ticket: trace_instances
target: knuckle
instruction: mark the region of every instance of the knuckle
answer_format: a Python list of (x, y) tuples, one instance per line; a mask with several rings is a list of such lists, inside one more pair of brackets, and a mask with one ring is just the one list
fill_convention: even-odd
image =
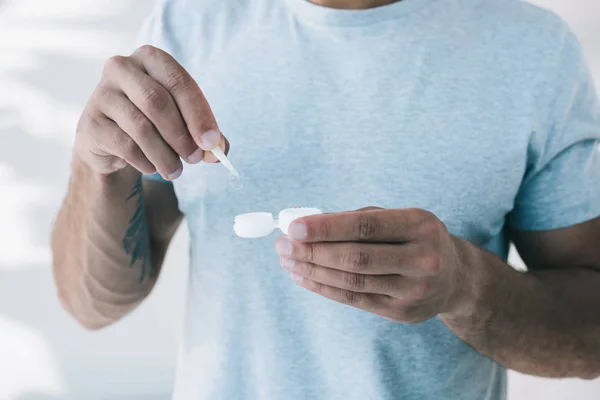
[(182, 156), (187, 158), (195, 151), (198, 149), (198, 148), (193, 141), (190, 134), (186, 133), (175, 135), (171, 141), (173, 149), (179, 153)]
[(167, 106), (169, 101), (168, 96), (156, 87), (150, 87), (143, 90), (142, 95), (142, 101), (150, 110), (155, 111), (160, 111), (164, 110)]
[(421, 224), (422, 234), (429, 237), (437, 237), (444, 231), (445, 227), (444, 225), (434, 214), (427, 211), (423, 211), (424, 215), (423, 214), (423, 219)]
[(317, 226), (317, 236), (322, 239), (327, 239), (333, 236), (334, 230), (332, 226), (332, 224), (330, 220), (326, 218), (325, 218), (321, 220), (321, 221)]
[(176, 95), (185, 91), (190, 87), (191, 82), (182, 72), (176, 71), (177, 72), (172, 72), (167, 75), (166, 80), (166, 89), (173, 94)]
[(85, 126), (87, 124), (91, 124), (95, 126), (98, 126), (100, 122), (104, 117), (103, 113), (96, 108), (94, 107), (87, 107), (81, 119), (80, 124), (81, 126)]
[(310, 264), (305, 264), (303, 268), (302, 269), (305, 276), (306, 277), (310, 279), (316, 278), (315, 277), (317, 273), (317, 269), (314, 265)]
[(346, 287), (352, 290), (359, 291), (363, 290), (365, 288), (366, 280), (364, 275), (358, 274), (348, 273), (343, 275), (343, 281)]
[(114, 93), (103, 81), (97, 87), (93, 93), (90, 99), (90, 103), (95, 105), (102, 104), (109, 104), (110, 100)]
[[(173, 142), (173, 146), (179, 148), (185, 149), (185, 150), (189, 150), (190, 153), (194, 151), (197, 147), (195, 147), (190, 135), (185, 132), (183, 133), (177, 133), (170, 135), (172, 139), (171, 140), (170, 142)], [(190, 148), (188, 149), (188, 147), (192, 147)]]
[(120, 133), (118, 133), (112, 136), (115, 143), (115, 147), (121, 149), (122, 154), (125, 156), (131, 155), (134, 153), (137, 146), (133, 140), (127, 135)]
[(111, 164), (111, 168), (115, 170), (121, 169), (125, 167), (127, 165), (127, 161), (118, 157), (112, 157), (111, 161), (110, 159)]
[(426, 272), (433, 275), (439, 272), (441, 268), (441, 262), (442, 264), (441, 258), (438, 254), (434, 253), (430, 253), (421, 257), (421, 268)]
[(426, 298), (429, 293), (430, 289), (430, 284), (424, 281), (422, 282), (416, 283), (413, 288), (413, 297), (416, 299), (421, 300), (425, 298)]
[(130, 156), (130, 157), (136, 154), (137, 152), (137, 146), (135, 142), (129, 137), (125, 135), (122, 136), (126, 139), (124, 139), (122, 145), (123, 150), (125, 155)]
[(136, 134), (142, 137), (149, 136), (154, 129), (153, 125), (147, 117), (143, 113), (137, 112), (132, 115), (132, 120), (134, 129)]
[(103, 125), (102, 120), (104, 117), (102, 113), (96, 109), (92, 107), (87, 107), (85, 111), (82, 114), (77, 124), (76, 129), (76, 138), (80, 138), (83, 136), (89, 139), (90, 137), (96, 146), (99, 138), (103, 137)]
[(310, 243), (303, 246), (305, 249), (304, 253), (305, 253), (306, 260), (310, 263), (314, 262), (315, 259), (319, 254), (321, 250), (319, 250), (319, 246), (315, 244), (310, 244)]
[(394, 310), (401, 310), (410, 307), (414, 306), (417, 302), (415, 298), (407, 296), (403, 296), (402, 298), (392, 298), (390, 301), (390, 307)]
[(364, 214), (359, 216), (356, 226), (356, 236), (361, 240), (365, 240), (365, 241), (373, 239), (376, 235), (379, 229), (379, 223), (377, 219), (368, 215)]
[(348, 259), (344, 263), (354, 271), (362, 271), (366, 269), (371, 265), (371, 261), (372, 257), (370, 253), (363, 248), (357, 248), (359, 249), (354, 249), (347, 252), (345, 257)]
[(114, 55), (116, 56), (111, 57), (105, 62), (104, 67), (104, 71), (108, 73), (118, 70), (124, 67), (128, 62), (128, 61), (127, 57), (122, 56), (118, 55)]
[(138, 55), (142, 57), (152, 57), (156, 55), (158, 51), (159, 50), (155, 47), (151, 45), (146, 44), (139, 47), (135, 52)]

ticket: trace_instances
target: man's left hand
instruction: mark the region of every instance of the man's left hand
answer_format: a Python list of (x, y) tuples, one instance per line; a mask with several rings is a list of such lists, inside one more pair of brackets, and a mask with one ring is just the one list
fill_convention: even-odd
[(290, 225), (287, 235), (278, 239), (276, 249), (281, 258), (281, 265), (287, 270), (294, 281), (305, 288), (335, 301), (356, 307), (394, 321), (409, 323), (419, 323), (440, 314), (463, 313), (473, 282), (462, 254), (470, 250), (470, 244), (449, 234), (444, 224), (433, 213), (418, 209), (384, 209), (370, 208), (366, 210), (318, 215), (301, 218)]

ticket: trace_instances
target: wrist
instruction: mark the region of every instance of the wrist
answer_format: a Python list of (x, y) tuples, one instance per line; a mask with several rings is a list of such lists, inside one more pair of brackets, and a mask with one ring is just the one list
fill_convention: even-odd
[(85, 182), (91, 192), (100, 192), (108, 195), (124, 191), (129, 192), (131, 188), (137, 181), (140, 177), (141, 173), (129, 165), (117, 171), (109, 173), (102, 173), (97, 171), (87, 163), (73, 150), (72, 161), (72, 179), (78, 182)]
[(485, 252), (469, 242), (458, 237), (452, 236), (458, 265), (458, 276), (456, 280), (456, 286), (454, 297), (450, 303), (448, 309), (439, 316), (448, 319), (470, 319), (474, 317), (482, 300), (489, 276), (487, 265), (484, 260), (485, 256)]

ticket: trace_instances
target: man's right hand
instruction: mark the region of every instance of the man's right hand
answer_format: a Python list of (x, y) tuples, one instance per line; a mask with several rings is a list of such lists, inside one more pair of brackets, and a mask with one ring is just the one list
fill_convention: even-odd
[(175, 180), (183, 170), (181, 158), (192, 165), (201, 161), (216, 162), (215, 158), (209, 151), (218, 145), (224, 148), (227, 144), (218, 127), (215, 118), (205, 97), (196, 82), (174, 58), (162, 50), (147, 45), (141, 47), (128, 57), (116, 56), (109, 59), (105, 65), (101, 81), (92, 95), (79, 121), (75, 143), (75, 151), (78, 157), (100, 174), (108, 175), (130, 165), (144, 174), (159, 173), (165, 180)]

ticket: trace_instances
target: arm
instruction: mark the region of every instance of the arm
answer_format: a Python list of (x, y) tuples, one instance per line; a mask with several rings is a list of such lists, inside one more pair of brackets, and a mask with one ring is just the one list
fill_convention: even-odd
[(477, 350), (509, 368), (522, 372), (541, 376), (593, 378), (600, 376), (600, 218), (569, 228), (543, 232), (513, 231), (513, 238), (531, 270), (526, 273), (517, 272), (502, 260), (466, 241), (449, 234), (443, 223), (428, 211), (415, 209), (374, 209), (365, 211), (326, 214), (298, 219), (290, 225), (287, 237), (279, 238), (276, 248), (284, 268), (291, 272), (291, 278), (303, 287), (331, 299), (384, 317), (388, 320), (405, 323), (419, 323), (437, 316), (458, 336)]
[(88, 329), (98, 329), (118, 320), (138, 305), (150, 292), (155, 283), (169, 243), (182, 219), (171, 184), (140, 179), (140, 173), (129, 167), (109, 176), (100, 175), (74, 156), (72, 177), (64, 204), (58, 216), (52, 238), (54, 276), (60, 300), (67, 311)]
[(457, 241), (457, 247), (463, 249), (464, 262), (473, 277), (469, 306), (461, 312), (450, 312), (442, 316), (443, 321), (460, 337), (476, 349), (507, 367), (524, 373), (549, 377), (567, 377), (594, 378), (600, 376), (600, 219), (595, 219), (600, 213), (600, 161), (598, 147), (600, 120), (599, 105), (594, 83), (576, 38), (565, 28), (567, 32), (541, 88), (542, 92), (536, 95), (540, 112), (532, 138), (527, 167), (511, 213), (507, 218), (507, 235), (514, 243), (528, 268), (528, 273), (519, 273), (494, 256), (463, 241)]
[(600, 198), (599, 105), (594, 84), (576, 39), (565, 27), (566, 34), (557, 51), (536, 97), (538, 112), (528, 149), (527, 168), (507, 221), (511, 238), (529, 268), (528, 273), (520, 273), (492, 254), (450, 234), (439, 219), (424, 210), (372, 210), (307, 217), (290, 224), (288, 237), (281, 238), (277, 244), (282, 266), (291, 272), (293, 280), (303, 287), (331, 299), (404, 323), (418, 323), (437, 316), (458, 336), (477, 350), (507, 367), (526, 373), (544, 376), (594, 378), (600, 376), (600, 219)]
[(464, 314), (457, 313), (444, 315), (442, 319), (452, 331), (480, 352), (494, 359), (506, 367), (528, 374), (550, 377), (574, 377), (592, 379), (600, 376), (600, 218), (573, 227), (542, 232), (512, 231), (512, 238), (529, 270), (526, 274), (517, 272), (498, 258), (465, 242), (460, 245), (465, 249), (465, 262), (472, 269), (481, 271), (473, 282), (471, 305)]
[(539, 104), (543, 110), (532, 138), (541, 134), (531, 144), (527, 167), (511, 213), (507, 217), (507, 235), (514, 243), (528, 268), (528, 273), (519, 273), (494, 256), (465, 242), (456, 245), (464, 250), (464, 263), (480, 274), (473, 274), (473, 287), (478, 289), (471, 294), (470, 306), (462, 313), (449, 313), (442, 317), (451, 329), (473, 347), (507, 367), (524, 373), (549, 377), (567, 377), (594, 378), (600, 376), (600, 219), (595, 219), (600, 213), (600, 159), (598, 149), (600, 134), (599, 105), (594, 83), (576, 38), (568, 32), (552, 65), (553, 73), (547, 77), (545, 94), (539, 94)]
[(228, 148), (208, 104), (196, 82), (175, 59), (163, 51), (150, 46), (143, 46), (128, 57), (112, 57), (106, 65), (101, 80), (87, 105), (79, 122), (74, 146), (71, 181), (66, 199), (58, 217), (52, 239), (55, 278), (61, 300), (66, 309), (85, 327), (95, 329), (108, 325), (129, 312), (147, 296), (155, 282), (168, 245), (181, 219), (172, 186), (164, 183), (142, 181), (140, 172), (151, 174), (157, 172), (166, 180), (176, 179), (183, 171), (182, 159), (191, 165), (202, 161), (215, 162), (216, 158), (208, 151), (218, 146)]

